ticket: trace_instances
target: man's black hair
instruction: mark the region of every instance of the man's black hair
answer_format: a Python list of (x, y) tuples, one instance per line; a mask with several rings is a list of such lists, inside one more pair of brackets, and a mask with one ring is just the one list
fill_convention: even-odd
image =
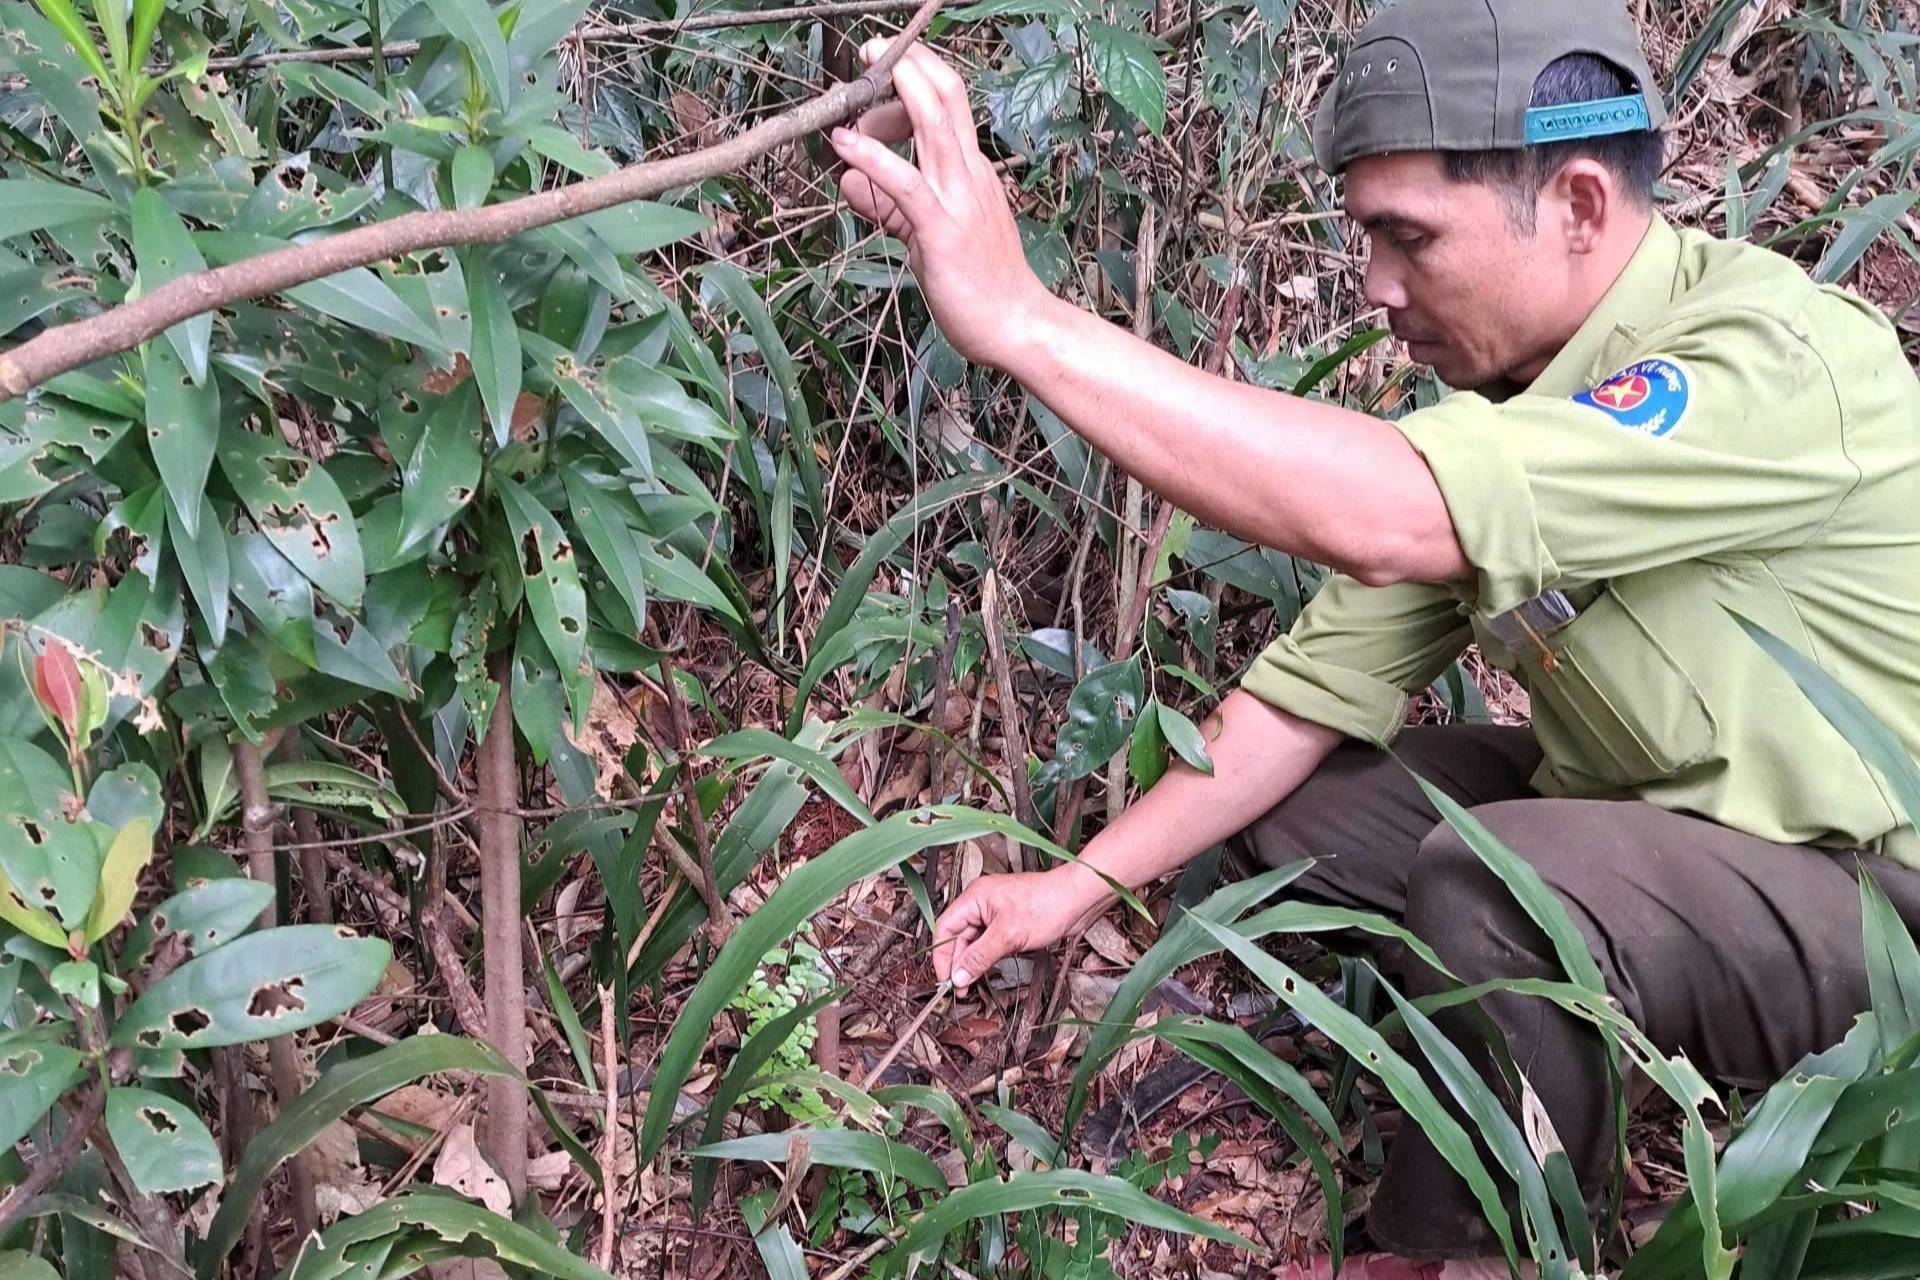
[[(1530, 236), (1536, 231), (1537, 198), (1541, 190), (1567, 164), (1576, 159), (1592, 159), (1606, 166), (1620, 181), (1627, 196), (1643, 207), (1651, 207), (1654, 188), (1665, 161), (1665, 139), (1658, 131), (1642, 131), (1544, 144), (1519, 150), (1451, 151), (1442, 155), (1449, 180), (1491, 186), (1500, 194), (1510, 222), (1517, 232)], [(1587, 53), (1562, 57), (1548, 66), (1536, 80), (1532, 106), (1536, 108), (1577, 105), (1622, 96), (1634, 91), (1629, 81), (1612, 63)]]

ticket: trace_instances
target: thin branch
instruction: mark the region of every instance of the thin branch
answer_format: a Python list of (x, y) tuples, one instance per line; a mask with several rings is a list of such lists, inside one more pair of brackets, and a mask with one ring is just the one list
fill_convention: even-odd
[(599, 989), (605, 1104), (601, 1167), (606, 1184), (602, 1187), (602, 1240), (596, 1262), (601, 1270), (611, 1273), (617, 1233), (615, 1183), (619, 1129), (619, 1092), (616, 1031), (613, 986), (601, 985)]
[[(989, 658), (995, 680), (1004, 742), (1004, 754), (1014, 799), (1017, 820), (1030, 828), (1037, 828), (1038, 821), (1027, 771), (1027, 739), (1016, 694), (1007, 647), (998, 571), (993, 569), (982, 581), (982, 616)], [(1017, 842), (1009, 841), (1009, 863), (1016, 869), (1025, 869), (1025, 853)]]
[[(484, 944), (484, 992), (488, 1037), (495, 1049), (518, 1071), (524, 1072), (528, 1063), (525, 994), (520, 933), (520, 824), (511, 811), (520, 799), (511, 704), (511, 653), (505, 650), (493, 660), (491, 675), (498, 688), (489, 725), (476, 753), (476, 791)], [(517, 1076), (490, 1077), (487, 1092), (487, 1151), (517, 1205), (526, 1194), (528, 1095), (524, 1080)]]
[(34, 1201), (47, 1190), (78, 1160), (85, 1150), (92, 1128), (104, 1113), (106, 1098), (105, 1088), (97, 1082), (89, 1085), (81, 1097), (78, 1110), (70, 1116), (67, 1129), (54, 1149), (37, 1160), (25, 1179), (0, 1204), (0, 1235), (6, 1234), (24, 1217)]
[[(691, 753), (694, 746), (691, 718), (670, 662), (663, 656), (660, 663), (662, 680), (667, 697), (677, 739), (677, 747), (682, 763), (679, 782), (681, 791), (680, 807), (694, 842), (699, 861), (696, 867), (688, 867), (681, 858), (675, 857), (682, 875), (695, 885), (708, 910), (707, 932), (714, 949), (721, 948), (732, 934), (734, 925), (730, 907), (718, 884), (714, 866), (711, 836), (699, 801), (691, 764)], [(666, 839), (670, 854), (676, 852), (670, 834)]]
[(477, 209), (421, 211), (324, 239), (287, 247), (212, 270), (181, 276), (130, 303), (44, 332), (0, 358), (0, 401), (18, 397), (49, 379), (136, 346), (176, 324), (242, 300), (263, 297), (342, 272), (425, 250), (501, 241), (535, 229), (727, 174), (785, 144), (844, 120), (881, 100), (893, 65), (930, 22), (943, 0), (924, 0), (900, 37), (865, 75), (709, 149), (663, 160), (640, 162), (604, 176)]

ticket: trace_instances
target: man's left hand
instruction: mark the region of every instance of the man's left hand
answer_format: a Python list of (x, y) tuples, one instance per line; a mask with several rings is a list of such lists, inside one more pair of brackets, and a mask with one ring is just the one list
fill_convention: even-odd
[[(1001, 179), (980, 150), (963, 80), (930, 49), (915, 43), (893, 68), (892, 81), (899, 100), (869, 111), (853, 129), (835, 129), (830, 140), (847, 167), (841, 189), (854, 212), (906, 243), (911, 267), (938, 326), (953, 348), (972, 362), (998, 367), (1027, 340), (1026, 322), (1054, 300), (1029, 266)], [(884, 53), (889, 42), (875, 39), (862, 48), (862, 59), (870, 65)], [(900, 157), (889, 146), (913, 138), (918, 164)]]

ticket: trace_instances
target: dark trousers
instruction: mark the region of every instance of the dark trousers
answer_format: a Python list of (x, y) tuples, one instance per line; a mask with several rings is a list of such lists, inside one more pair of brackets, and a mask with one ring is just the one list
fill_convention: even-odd
[[(1393, 748), (1403, 763), (1369, 745), (1345, 744), (1292, 796), (1234, 840), (1229, 852), (1244, 865), (1272, 867), (1311, 857), (1319, 862), (1293, 889), (1303, 897), (1399, 919), (1469, 985), (1499, 978), (1564, 978), (1547, 937), (1420, 792), (1406, 767), (1445, 791), (1534, 868), (1568, 908), (1622, 1009), (1664, 1053), (1683, 1052), (1708, 1078), (1738, 1086), (1769, 1085), (1807, 1055), (1837, 1043), (1868, 1004), (1856, 871), (1864, 861), (1910, 926), (1920, 925), (1920, 875), (1882, 858), (1770, 842), (1642, 803), (1543, 799), (1528, 784), (1541, 755), (1528, 729), (1461, 727), (1408, 729)], [(1532, 997), (1496, 996), (1481, 1002), (1552, 1121), (1592, 1204), (1602, 1204), (1614, 1154), (1604, 1045), (1590, 1026)], [(1473, 1195), (1410, 1120), (1392, 1142), (1366, 1225), (1378, 1246), (1410, 1257), (1476, 1256), (1498, 1252)], [(1430, 969), (1382, 957), (1411, 994), (1431, 994), (1444, 986)], [(1460, 1010), (1435, 1020), (1458, 1044), (1471, 1045), (1473, 1019)], [(1490, 1081), (1497, 1080), (1483, 1051), (1479, 1059)]]

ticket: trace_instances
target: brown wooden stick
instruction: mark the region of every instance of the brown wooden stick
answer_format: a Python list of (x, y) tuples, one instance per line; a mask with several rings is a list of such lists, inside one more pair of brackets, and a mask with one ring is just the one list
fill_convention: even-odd
[(778, 147), (840, 122), (880, 100), (894, 63), (928, 26), (943, 0), (924, 0), (901, 35), (866, 74), (711, 148), (670, 159), (641, 162), (597, 178), (476, 209), (422, 211), (176, 279), (130, 303), (72, 323), (51, 328), (0, 357), (0, 401), (17, 397), (51, 378), (136, 346), (178, 323), (238, 301), (274, 294), (347, 270), (426, 250), (499, 241), (565, 220), (659, 194), (731, 172)]
[[(511, 696), (511, 651), (504, 651), (493, 661), (491, 674), (498, 691), (486, 735), (476, 752), (477, 841), (480, 855), (484, 961), (484, 995), (489, 1042), (517, 1071), (524, 1072), (528, 1064), (527, 1029), (521, 938), (520, 824), (513, 812), (519, 803)], [(526, 1194), (528, 1094), (524, 1080), (516, 1076), (489, 1077), (487, 1093), (486, 1153), (502, 1176), (516, 1205)]]
[[(274, 817), (260, 752), (253, 743), (242, 738), (231, 747), (241, 799), (243, 837), (247, 850), (250, 877), (271, 887), (277, 884), (274, 849)], [(283, 1113), (302, 1092), (301, 1073), (292, 1039), (282, 1034), (266, 1041), (278, 1107)], [(300, 1239), (310, 1235), (318, 1226), (316, 1197), (310, 1164), (304, 1152), (295, 1155), (288, 1165), (293, 1220)], [(272, 899), (259, 917), (259, 928), (270, 929), (277, 923), (277, 905)]]
[(36, 1161), (24, 1180), (12, 1190), (0, 1205), (0, 1234), (4, 1234), (20, 1221), (37, 1197), (51, 1187), (83, 1154), (95, 1123), (104, 1114), (106, 1095), (105, 1088), (96, 1083), (88, 1086), (81, 1096), (78, 1110), (68, 1118), (68, 1126), (59, 1143)]
[(675, 846), (669, 832), (665, 845), (673, 856), (682, 876), (695, 886), (708, 910), (707, 933), (716, 951), (725, 944), (735, 928), (731, 909), (718, 883), (713, 860), (712, 841), (699, 800), (692, 768), (693, 734), (691, 718), (671, 662), (662, 656), (660, 669), (677, 740), (676, 749), (681, 760), (680, 787), (680, 808), (694, 842), (698, 859), (698, 866), (689, 866)]

